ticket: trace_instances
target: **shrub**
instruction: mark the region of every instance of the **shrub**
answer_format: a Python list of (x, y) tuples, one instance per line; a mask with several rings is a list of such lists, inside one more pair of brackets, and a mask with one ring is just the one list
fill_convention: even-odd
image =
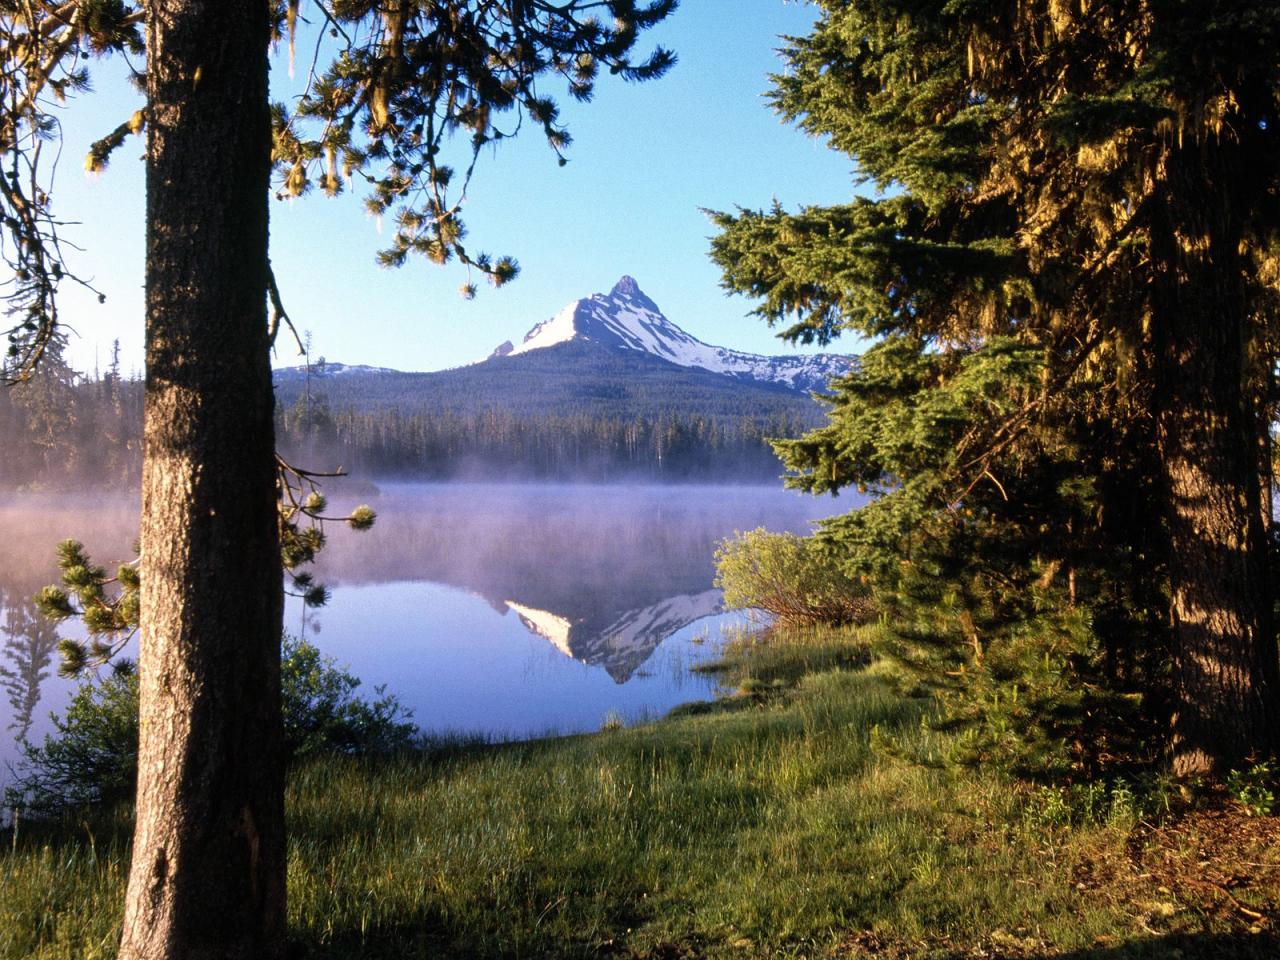
[(1269, 816), (1276, 812), (1275, 775), (1271, 762), (1263, 762), (1254, 765), (1247, 770), (1234, 770), (1229, 773), (1226, 784), (1229, 795), (1243, 806), (1249, 816)]
[(826, 556), (816, 540), (787, 533), (775, 533), (759, 528), (722, 542), (716, 553), (717, 572), (716, 585), (724, 591), (725, 605), (732, 609), (761, 609), (786, 624), (840, 623), (862, 623), (872, 615), (874, 607), (865, 587), (844, 573), (839, 565)]
[[(138, 733), (138, 680), (131, 661), (120, 661), (108, 676), (82, 681), (63, 716), (53, 716), (54, 730), (41, 745), (25, 744), (23, 771), (15, 786), (6, 791), (5, 806), (47, 813), (63, 807), (116, 802), (132, 798), (136, 781)], [(286, 636), (282, 652), (282, 701), (287, 755), (294, 760), (322, 752), (358, 753), (395, 751), (412, 745), (417, 732), (410, 720), (411, 713), (380, 685), (372, 702), (355, 695), (361, 681), (321, 653), (313, 644)]]
[(285, 637), (282, 664), (282, 700), (286, 753), (294, 760), (320, 752), (365, 753), (388, 753), (411, 746), (418, 731), (410, 721), (411, 712), (381, 685), (374, 687), (374, 700), (360, 699), (355, 692), (362, 682), (306, 641)]
[(46, 737), (42, 746), (25, 743), (21, 779), (6, 791), (5, 806), (47, 811), (66, 805), (115, 802), (132, 796), (136, 779), (138, 739), (138, 681), (131, 662), (119, 661), (114, 671), (95, 683), (91, 678), (81, 682), (63, 716), (52, 716), (55, 732)]

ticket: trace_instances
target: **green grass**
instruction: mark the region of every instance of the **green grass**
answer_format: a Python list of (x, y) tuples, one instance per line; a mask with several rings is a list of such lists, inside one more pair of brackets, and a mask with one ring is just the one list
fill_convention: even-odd
[[(931, 702), (900, 697), (884, 665), (864, 666), (868, 628), (797, 633), (787, 642), (741, 643), (724, 668), (738, 695), (637, 728), (515, 745), (460, 745), (389, 759), (324, 759), (299, 768), (290, 781), (290, 935), (301, 957), (787, 957), (839, 955), (853, 933), (922, 946), (912, 956), (976, 944), (1037, 945), (1036, 949), (1084, 950), (1101, 938), (1149, 945), (1152, 939), (1134, 926), (1131, 903), (1078, 892), (1072, 870), (1084, 858), (1122, 851), (1134, 820), (1125, 810), (1072, 826), (1049, 812), (1042, 796), (998, 774), (945, 764), (949, 736), (924, 725)], [(127, 811), (112, 816), (20, 829), (0, 856), (0, 958), (111, 956), (127, 860)]]

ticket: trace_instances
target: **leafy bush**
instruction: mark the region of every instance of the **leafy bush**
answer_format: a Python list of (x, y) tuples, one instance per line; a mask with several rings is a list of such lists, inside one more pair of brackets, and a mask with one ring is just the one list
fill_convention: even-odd
[(1247, 770), (1233, 770), (1228, 775), (1226, 786), (1229, 794), (1242, 805), (1250, 816), (1269, 816), (1276, 812), (1275, 775), (1271, 762), (1263, 762), (1254, 765)]
[(101, 802), (110, 803), (133, 796), (136, 775), (138, 742), (138, 681), (131, 662), (119, 660), (114, 671), (96, 683), (91, 678), (81, 682), (64, 715), (51, 717), (56, 731), (46, 737), (42, 746), (24, 743), (23, 776), (6, 791), (5, 806), (47, 811), (63, 806)]
[[(136, 780), (138, 736), (138, 680), (131, 661), (120, 661), (108, 676), (82, 681), (64, 715), (52, 719), (56, 730), (40, 745), (26, 744), (23, 777), (6, 792), (5, 804), (38, 812), (85, 804), (109, 803), (132, 798)], [(408, 710), (381, 686), (375, 688), (375, 699), (366, 701), (355, 694), (361, 682), (307, 641), (285, 637), (282, 653), (282, 699), (286, 753), (294, 760), (322, 752), (348, 753), (389, 752), (411, 746), (417, 733)]]
[(282, 700), (286, 751), (293, 760), (320, 752), (367, 753), (388, 753), (411, 746), (417, 732), (410, 720), (411, 712), (381, 685), (374, 688), (375, 698), (371, 700), (360, 699), (355, 692), (362, 682), (306, 641), (285, 637), (282, 664)]
[(874, 606), (864, 586), (844, 573), (840, 565), (824, 555), (823, 548), (816, 540), (787, 533), (775, 533), (758, 528), (722, 542), (716, 553), (717, 572), (716, 585), (724, 591), (726, 606), (735, 609), (762, 609), (787, 624), (799, 624), (864, 622), (873, 614)]

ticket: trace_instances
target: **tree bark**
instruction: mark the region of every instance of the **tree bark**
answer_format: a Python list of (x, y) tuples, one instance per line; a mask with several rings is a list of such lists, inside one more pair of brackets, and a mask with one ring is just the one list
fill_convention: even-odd
[(1252, 176), (1242, 160), (1250, 154), (1237, 143), (1215, 142), (1168, 146), (1158, 178), (1162, 195), (1152, 232), (1153, 300), (1160, 368), (1158, 429), (1164, 466), (1174, 648), (1174, 682), (1177, 705), (1173, 721), (1174, 770), (1182, 776), (1219, 772), (1274, 753), (1280, 733), (1280, 672), (1272, 610), (1268, 533), (1259, 475), (1269, 474), (1270, 465), (1262, 463), (1265, 411), (1259, 408), (1255, 360), (1251, 359), (1249, 294), (1241, 251), (1249, 190), (1264, 180)]
[(268, 98), (269, 5), (261, 0), (149, 0), (148, 23), (146, 362), (142, 544), (141, 723), (136, 827), (120, 954), (121, 958), (275, 958), (284, 955), (285, 853), (279, 676), (282, 593), (276, 509), (272, 390), (266, 317), (268, 212), (271, 139)]

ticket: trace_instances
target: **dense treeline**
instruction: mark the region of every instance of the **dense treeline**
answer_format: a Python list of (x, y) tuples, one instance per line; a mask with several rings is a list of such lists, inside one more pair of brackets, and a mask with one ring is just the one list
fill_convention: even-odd
[[(768, 439), (796, 437), (813, 425), (818, 409), (792, 393), (754, 417), (726, 402), (723, 413), (705, 412), (699, 398), (668, 391), (668, 409), (627, 416), (615, 411), (611, 399), (605, 407), (584, 402), (557, 412), (548, 406), (512, 405), (429, 410), (411, 395), (392, 396), (410, 409), (394, 405), (360, 408), (353, 394), (342, 409), (332, 410), (326, 390), (300, 394), (291, 406), (277, 409), (278, 446), (292, 462), (322, 471), (339, 467), (358, 477), (444, 481), (498, 479), (679, 482), (705, 480), (748, 482), (775, 479), (782, 471)], [(126, 488), (138, 484), (141, 470), (142, 382), (122, 377), (114, 361), (105, 373), (77, 374), (58, 356), (52, 356), (29, 381), (0, 393), (0, 436), (5, 440), (6, 456), (0, 460), (0, 485), (13, 489)]]
[(142, 382), (122, 377), (115, 356), (107, 371), (89, 376), (75, 372), (64, 361), (59, 350), (52, 350), (29, 380), (0, 391), (0, 432), (5, 452), (0, 461), (0, 487), (59, 488), (91, 486), (113, 488), (137, 486), (141, 471)]
[(318, 362), (310, 368), (277, 371), (277, 431), (282, 452), (299, 463), (340, 465), (357, 476), (443, 480), (500, 479), (556, 479), (679, 482), (705, 480), (751, 482), (776, 479), (782, 471), (767, 439), (796, 437), (820, 423), (821, 411), (811, 398), (779, 384), (739, 380), (695, 368), (684, 368), (641, 352), (613, 350), (589, 341), (573, 341), (528, 354), (432, 373), (360, 370)]
[(337, 372), (322, 359), (312, 365), (309, 379), (301, 368), (276, 371), (277, 405), (289, 408), (308, 391), (325, 394), (333, 409), (382, 410), (435, 414), (446, 411), (473, 415), (500, 409), (525, 417), (561, 416), (568, 412), (606, 419), (660, 418), (671, 412), (728, 418), (765, 418), (786, 414), (816, 426), (821, 414), (807, 395), (780, 384), (730, 377), (698, 368), (682, 367), (641, 351), (619, 350), (586, 340), (566, 342), (513, 357), (497, 357), (482, 363), (427, 373), (342, 369)]
[(807, 424), (785, 413), (766, 418), (731, 418), (671, 412), (656, 416), (604, 417), (587, 414), (521, 414), (497, 408), (473, 412), (403, 413), (396, 409), (365, 411), (349, 409), (332, 412), (323, 394), (301, 401), (278, 414), (279, 446), (291, 460), (316, 465), (331, 463), (357, 476), (433, 480), (566, 479), (591, 481), (642, 480), (661, 482), (708, 480), (756, 481), (776, 478), (782, 470), (766, 438), (797, 436)]

